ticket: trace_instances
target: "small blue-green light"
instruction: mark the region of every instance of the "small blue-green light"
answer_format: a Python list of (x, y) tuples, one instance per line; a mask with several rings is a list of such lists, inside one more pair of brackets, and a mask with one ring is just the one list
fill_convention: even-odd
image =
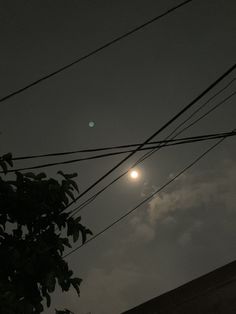
[(94, 121), (90, 121), (89, 123), (89, 127), (91, 127), (91, 128), (95, 126), (95, 122)]

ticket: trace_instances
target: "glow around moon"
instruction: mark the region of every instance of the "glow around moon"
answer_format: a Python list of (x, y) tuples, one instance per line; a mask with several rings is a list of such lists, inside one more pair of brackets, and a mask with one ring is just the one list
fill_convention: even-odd
[(139, 177), (139, 173), (135, 170), (132, 170), (130, 173), (130, 177), (133, 179), (137, 179)]

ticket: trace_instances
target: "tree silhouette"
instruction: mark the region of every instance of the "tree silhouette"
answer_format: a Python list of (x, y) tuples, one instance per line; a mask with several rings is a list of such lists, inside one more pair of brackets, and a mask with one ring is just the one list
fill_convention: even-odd
[[(51, 301), (50, 295), (55, 289), (57, 283), (63, 291), (67, 291), (73, 286), (79, 295), (80, 291), (79, 287), (82, 280), (73, 276), (73, 272), (63, 258), (63, 252), (74, 242), (80, 240), (84, 243), (88, 234), (93, 233), (81, 224), (81, 217), (75, 218), (69, 217), (70, 212), (64, 212), (69, 202), (75, 199), (74, 193), (80, 193), (74, 179), (78, 174), (65, 174), (61, 171), (57, 172), (61, 179), (47, 178), (46, 174), (22, 173), (16, 172), (13, 179), (7, 180), (7, 174), (8, 166), (12, 167), (12, 155), (8, 153), (0, 158), (0, 165), (6, 177), (0, 176), (0, 313), (9, 314), (38, 314), (43, 312), (43, 301), (50, 307)], [(60, 311), (56, 310), (56, 314), (70, 314), (69, 310)]]

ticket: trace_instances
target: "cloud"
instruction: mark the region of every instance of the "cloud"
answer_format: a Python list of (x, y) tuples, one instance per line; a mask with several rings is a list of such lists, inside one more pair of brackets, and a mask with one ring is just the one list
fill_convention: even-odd
[(129, 240), (130, 241), (137, 241), (148, 242), (152, 240), (155, 236), (155, 232), (148, 222), (145, 222), (145, 218), (144, 215), (140, 216), (135, 215), (130, 221), (130, 223), (134, 232), (130, 235)]
[(168, 192), (162, 192), (151, 200), (148, 205), (148, 214), (150, 223), (154, 224), (159, 220), (163, 220), (172, 215), (177, 211), (183, 211), (199, 207), (204, 208), (216, 204), (220, 204), (228, 209), (234, 207), (236, 199), (235, 187), (236, 185), (236, 165), (230, 162), (224, 170), (220, 169), (214, 173), (202, 173), (198, 174), (194, 173), (181, 176), (176, 184), (173, 185)]
[[(182, 175), (169, 187), (168, 191), (161, 192), (150, 201), (145, 209), (139, 210), (130, 221), (130, 224), (133, 232), (131, 237), (132, 241), (138, 240), (142, 239), (143, 242), (153, 241), (163, 228), (173, 228), (172, 232), (178, 232), (176, 239), (178, 243), (182, 246), (190, 244), (194, 234), (198, 234), (204, 223), (202, 219), (211, 219), (211, 224), (216, 217), (211, 217), (211, 215), (223, 215), (215, 209), (224, 210), (225, 217), (229, 214), (235, 214), (236, 194), (235, 190), (236, 182), (236, 163), (231, 161), (224, 161), (216, 171), (193, 172)], [(146, 184), (145, 191), (154, 191), (154, 187), (149, 188)], [(170, 177), (175, 175), (171, 173)]]
[(103, 248), (100, 260), (95, 260), (90, 263), (92, 265), (83, 276), (83, 283), (81, 287), (81, 298), (77, 298), (73, 291), (61, 297), (62, 307), (67, 307), (76, 312), (85, 314), (89, 312), (98, 314), (119, 313), (186, 282), (228, 262), (235, 258), (236, 198), (235, 188), (236, 184), (236, 162), (221, 162), (216, 171), (207, 171), (203, 172), (195, 171), (185, 174), (165, 191), (150, 201), (146, 207), (139, 208), (123, 227), (122, 232), (118, 231), (116, 235), (112, 237), (112, 245)]
[(192, 239), (193, 233), (200, 231), (201, 231), (202, 225), (203, 227), (203, 222), (201, 221), (195, 221), (186, 231), (181, 234), (177, 240), (177, 241), (181, 246), (185, 246), (191, 243)]

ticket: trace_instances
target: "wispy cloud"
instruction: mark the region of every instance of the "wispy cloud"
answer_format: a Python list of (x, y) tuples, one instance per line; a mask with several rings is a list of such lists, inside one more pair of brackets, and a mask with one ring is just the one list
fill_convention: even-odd
[[(223, 163), (215, 172), (208, 171), (204, 172), (193, 172), (182, 175), (167, 191), (162, 192), (153, 198), (148, 204), (145, 210), (140, 211), (129, 221), (133, 229), (132, 240), (142, 238), (144, 242), (153, 240), (160, 225), (170, 226), (171, 225), (176, 227), (176, 224), (180, 224), (183, 228), (178, 240), (179, 244), (183, 245), (191, 242), (193, 233), (198, 232), (203, 223), (202, 219), (198, 214), (212, 210), (208, 215), (214, 215), (214, 208), (221, 207), (224, 212), (228, 211), (235, 212), (236, 196), (235, 185), (236, 187), (236, 163), (229, 161)], [(180, 216), (191, 210), (192, 219), (188, 218), (188, 224), (183, 224), (180, 220)], [(146, 184), (144, 194), (145, 196), (157, 187), (151, 187)], [(172, 173), (170, 177), (174, 175)]]
[[(229, 162), (219, 164), (217, 170), (204, 172), (194, 171), (183, 176), (165, 191), (150, 201), (145, 207), (141, 208), (131, 216), (123, 232), (112, 239), (112, 246), (104, 250), (102, 261), (94, 261), (93, 265), (83, 277), (83, 283), (81, 287), (81, 298), (77, 298), (74, 291), (64, 295), (60, 302), (75, 312), (85, 313), (90, 312), (98, 314), (119, 313), (148, 299), (177, 286), (202, 274), (226, 263), (236, 257), (235, 253), (236, 203), (236, 162)], [(154, 188), (145, 185), (145, 194)]]

